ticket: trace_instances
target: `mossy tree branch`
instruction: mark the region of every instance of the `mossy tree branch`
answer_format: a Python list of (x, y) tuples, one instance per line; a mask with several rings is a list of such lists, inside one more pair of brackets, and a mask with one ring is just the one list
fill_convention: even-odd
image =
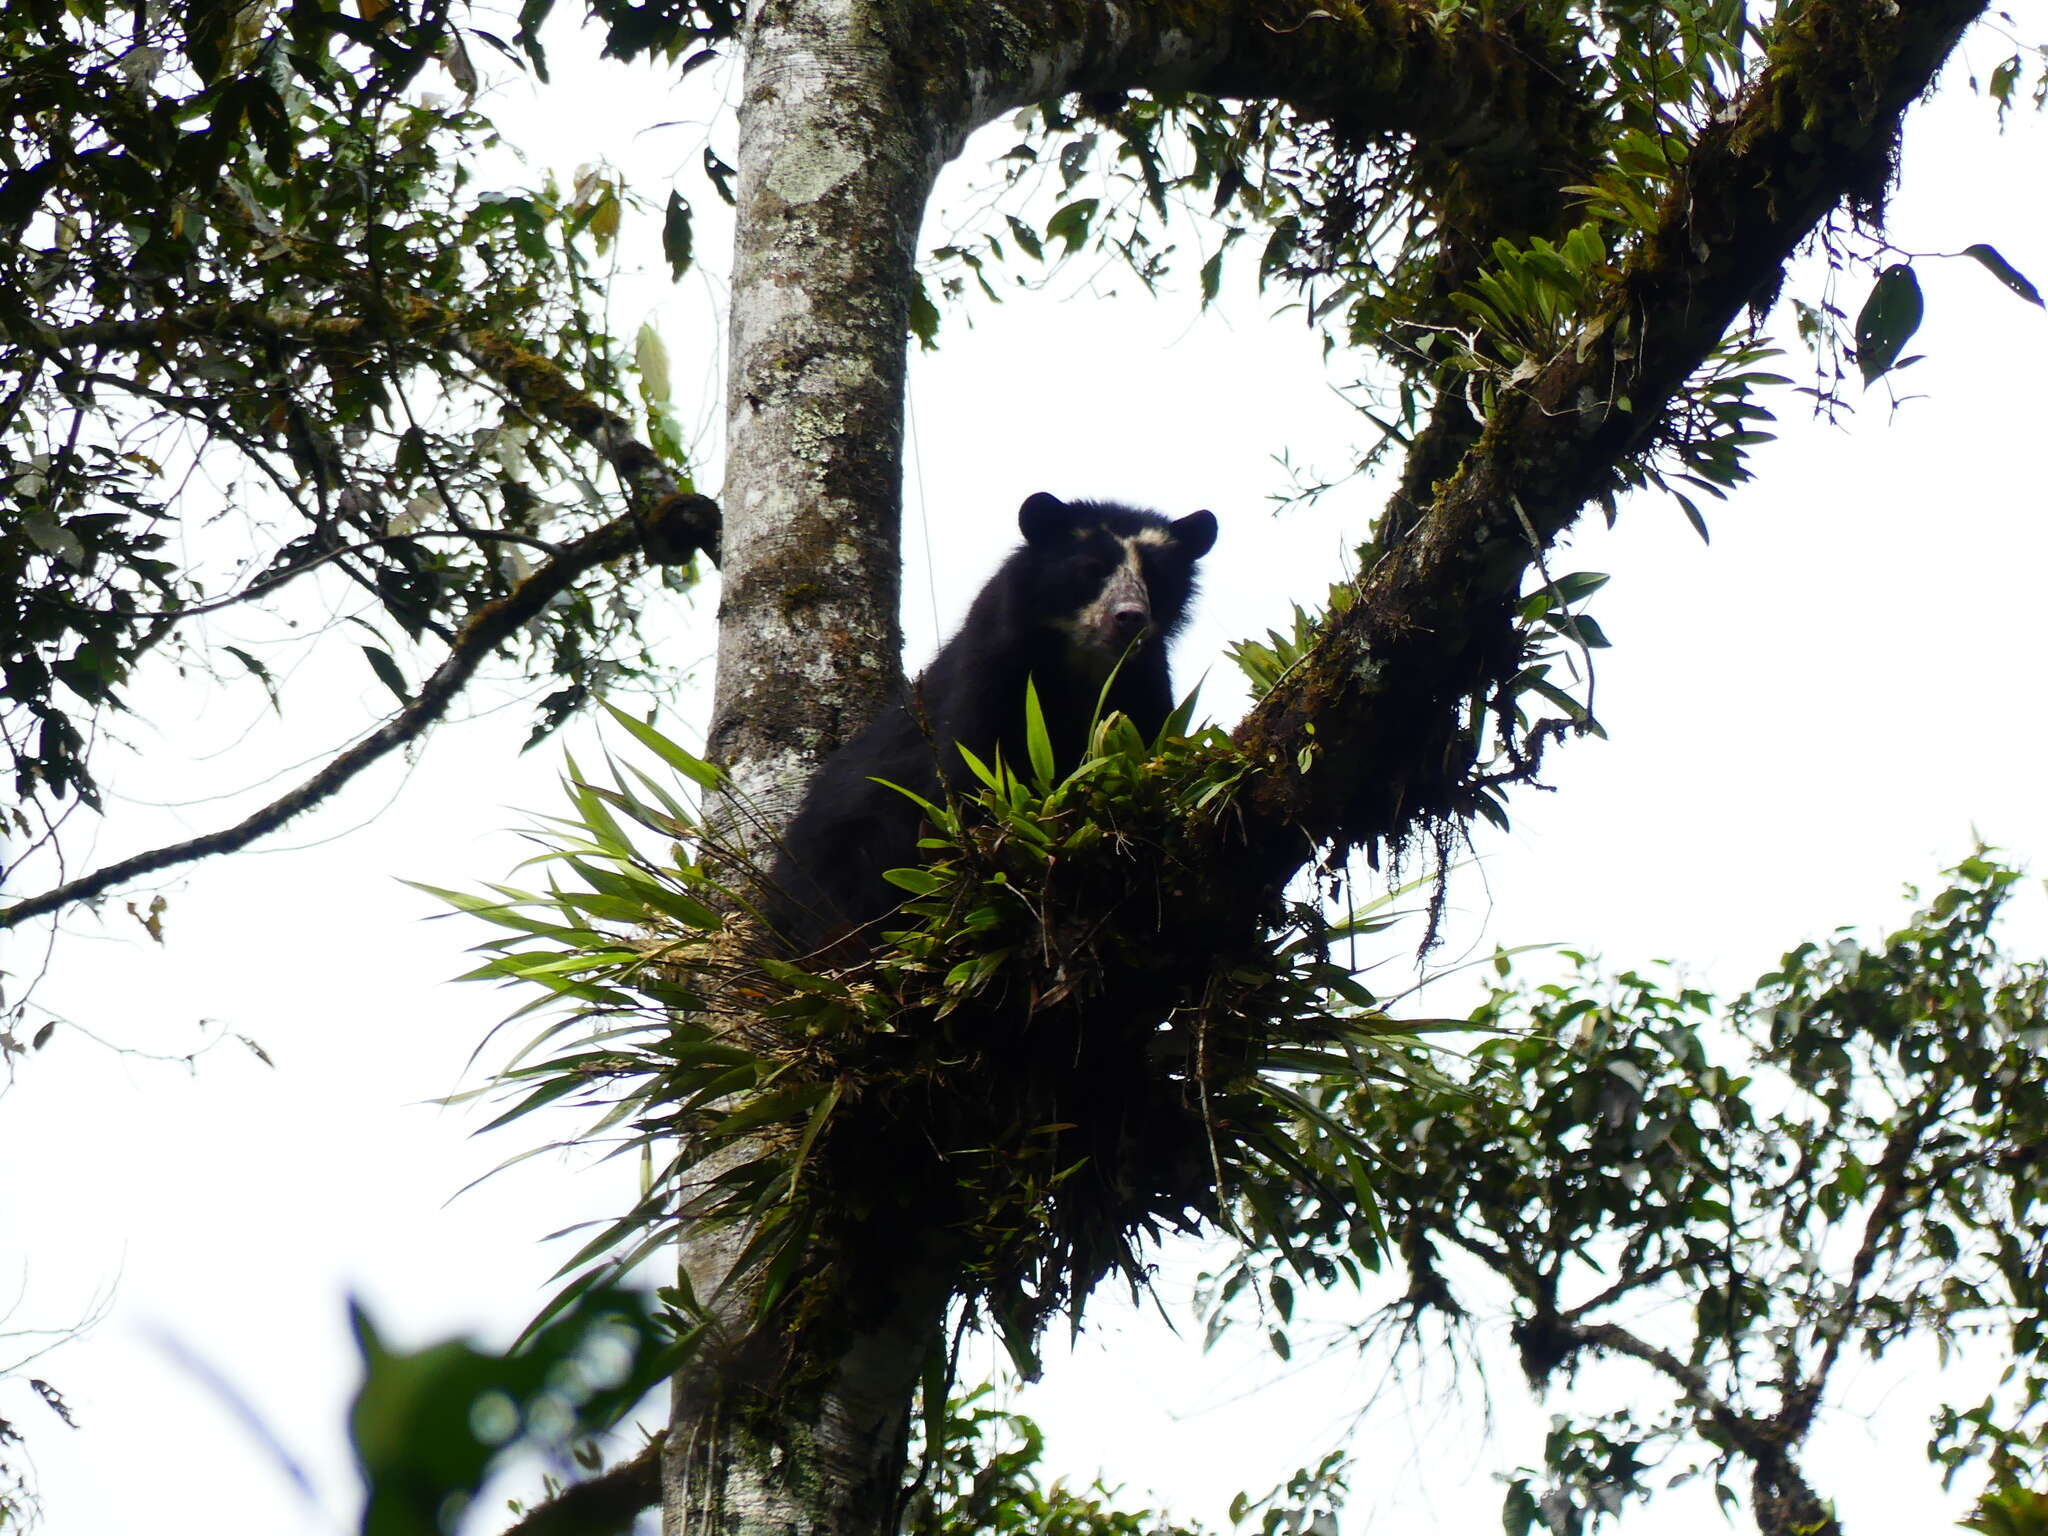
[(1517, 18), (1483, 22), (1447, 18), (1440, 6), (1408, 0), (1300, 0), (1276, 6), (1263, 0), (1003, 0), (955, 9), (944, 27), (919, 32), (918, 75), (924, 98), (963, 133), (1011, 108), (1071, 93), (1151, 91), (1282, 102), (1362, 135), (1406, 134), (1427, 152), (1487, 157), (1518, 166), (1524, 178), (1541, 167), (1562, 123), (1591, 126), (1583, 96), (1572, 88), (1584, 76), (1584, 64), (1556, 33)]
[(1902, 113), (1927, 89), (1962, 31), (1984, 9), (1972, 0), (1894, 6), (1843, 0), (1809, 8), (1791, 29), (1739, 113), (1705, 130), (1652, 228), (1604, 304), (1533, 378), (1501, 391), (1495, 413), (1407, 530), (1360, 579), (1352, 607), (1334, 616), (1314, 651), (1262, 701), (1236, 734), (1265, 768), (1246, 804), (1247, 835), (1270, 886), (1283, 882), (1300, 863), (1303, 836), (1341, 848), (1400, 845), (1431, 824), (1466, 820), (1474, 810), (1475, 743), (1464, 731), (1468, 710), (1506, 682), (1520, 661), (1511, 614), (1528, 569), (1595, 499), (1621, 488), (1623, 467), (1655, 449), (1674, 399), (1746, 308), (1762, 309), (1775, 297), (1787, 259), (1836, 207), (1875, 210), (1890, 179)]

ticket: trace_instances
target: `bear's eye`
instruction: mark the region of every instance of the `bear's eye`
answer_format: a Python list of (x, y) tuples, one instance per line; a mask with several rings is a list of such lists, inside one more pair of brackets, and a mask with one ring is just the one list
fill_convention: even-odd
[(1073, 569), (1078, 577), (1093, 582), (1106, 581), (1116, 568), (1117, 561), (1107, 551), (1090, 551), (1074, 562)]

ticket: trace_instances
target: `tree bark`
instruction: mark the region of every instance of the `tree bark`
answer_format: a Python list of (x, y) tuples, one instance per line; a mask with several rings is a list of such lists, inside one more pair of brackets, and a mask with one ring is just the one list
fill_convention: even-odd
[(877, 709), (900, 667), (900, 472), (907, 334), (918, 228), (941, 154), (907, 98), (892, 7), (877, 0), (765, 0), (748, 17), (739, 147), (737, 229), (730, 334), (724, 583), (710, 749), (757, 829), (773, 833), (810, 764), (855, 733)]
[[(731, 777), (713, 824), (721, 844), (764, 866), (813, 764), (870, 720), (899, 678), (900, 500), (906, 346), (919, 224), (944, 152), (906, 84), (903, 7), (878, 0), (758, 0), (745, 23), (727, 408), (728, 442), (718, 659), (708, 753)], [(714, 1337), (679, 1378), (662, 1473), (665, 1532), (873, 1534), (892, 1529), (905, 1453), (912, 1390), (953, 1288), (950, 1268), (908, 1257), (833, 1320), (792, 1341), (755, 1326), (759, 1273), (726, 1286), (748, 1233), (714, 1226), (685, 1236), (682, 1271), (715, 1316)]]

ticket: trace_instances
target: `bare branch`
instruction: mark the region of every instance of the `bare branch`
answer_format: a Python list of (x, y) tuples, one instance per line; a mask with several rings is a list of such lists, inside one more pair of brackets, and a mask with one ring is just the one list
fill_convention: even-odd
[(91, 900), (140, 877), (214, 855), (236, 851), (325, 801), (370, 765), (417, 737), (444, 714), (481, 662), (591, 568), (639, 549), (673, 551), (708, 548), (717, 527), (717, 508), (706, 497), (677, 493), (653, 509), (650, 516), (630, 511), (562, 547), (505, 596), (482, 606), (463, 625), (444, 660), (405, 708), (288, 793), (233, 826), (124, 859), (0, 910), (0, 930), (77, 902)]
[(1643, 1270), (1630, 1270), (1592, 1297), (1560, 1312), (1560, 1318), (1572, 1324), (1636, 1291), (1652, 1287), (1667, 1277), (1685, 1270), (1686, 1265), (1679, 1261), (1667, 1261)]
[(183, 620), (210, 614), (256, 599), (347, 556), (408, 544), (422, 539), (451, 538), (486, 544), (497, 543), (516, 545), (554, 554), (560, 546), (530, 535), (508, 531), (473, 528), (447, 530), (425, 529), (342, 545), (254, 581), (247, 586), (210, 601), (143, 614), (135, 610), (109, 610), (125, 617), (146, 618), (163, 627), (152, 633), (147, 645), (154, 645), (165, 630)]

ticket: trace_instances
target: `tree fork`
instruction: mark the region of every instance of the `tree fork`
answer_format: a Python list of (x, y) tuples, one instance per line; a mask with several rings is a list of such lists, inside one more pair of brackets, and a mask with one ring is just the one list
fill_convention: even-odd
[[(726, 823), (763, 854), (811, 764), (866, 723), (897, 678), (902, 390), (916, 228), (938, 164), (976, 127), (1007, 107), (1076, 89), (1251, 90), (1261, 77), (1245, 63), (1321, 41), (1284, 42), (1269, 9), (1240, 6), (997, 4), (931, 12), (906, 0), (758, 0), (747, 15), (724, 509), (726, 585), (710, 751), (733, 775)], [(1833, 206), (1882, 186), (1899, 117), (1982, 6), (1959, 0), (1894, 9), (1842, 0), (1806, 12), (1737, 118), (1711, 128), (1582, 354), (1569, 347), (1523, 390), (1504, 390), (1492, 419), (1309, 657), (1238, 732), (1263, 769), (1240, 804), (1247, 847), (1217, 839), (1205, 855), (1234, 869), (1221, 905), (1254, 922), (1315, 843), (1386, 843), (1469, 812), (1470, 757), (1457, 735), (1467, 702), (1499, 684), (1517, 659), (1509, 612), (1527, 568), (1660, 428), (1669, 402), (1745, 306), (1767, 297), (1789, 252)], [(807, 1387), (800, 1415), (762, 1404), (736, 1364), (681, 1381), (664, 1467), (666, 1529), (868, 1536), (888, 1528), (880, 1490), (899, 1476), (910, 1390), (947, 1298), (945, 1264), (920, 1262), (893, 1315), (784, 1342), (833, 1352), (794, 1365)], [(1427, 119), (1425, 141), (1455, 154), (1493, 146), (1492, 130), (1431, 115), (1418, 77), (1351, 76), (1352, 94), (1326, 89), (1323, 111), (1350, 110), (1362, 129), (1400, 131), (1399, 107)], [(697, 1296), (714, 1295), (736, 1249), (731, 1229), (686, 1237), (683, 1262)], [(718, 1330), (739, 1340), (753, 1321), (744, 1281), (716, 1303)], [(1189, 51), (1190, 26), (1223, 17), (1249, 29)], [(1330, 10), (1358, 38), (1372, 17), (1413, 18), (1406, 7)], [(1194, 985), (1216, 949), (1172, 957)], [(1638, 355), (1618, 352), (1613, 320), (1635, 320)], [(1832, 48), (1836, 28), (1862, 29), (1861, 49)], [(1629, 411), (1611, 397), (1621, 379), (1633, 388)]]

